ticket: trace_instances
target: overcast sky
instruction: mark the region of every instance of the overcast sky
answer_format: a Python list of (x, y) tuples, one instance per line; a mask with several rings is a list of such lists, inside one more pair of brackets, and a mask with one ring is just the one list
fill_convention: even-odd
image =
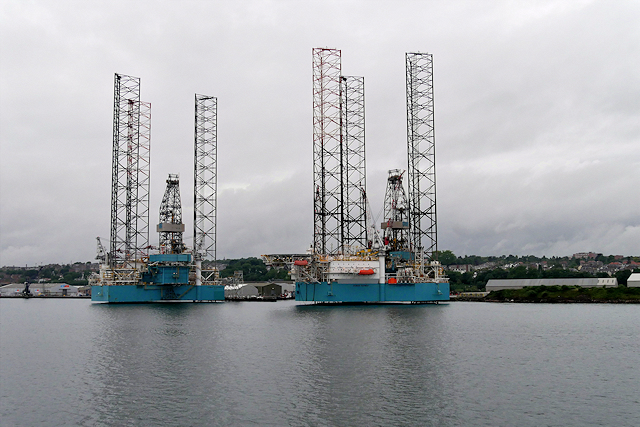
[(1, 242), (0, 265), (30, 265), (94, 260), (96, 236), (109, 239), (113, 89), (114, 72), (141, 77), (141, 99), (152, 104), (151, 171), (151, 224), (156, 224), (167, 173), (180, 173), (187, 245), (192, 243), (194, 92), (218, 97), (218, 259), (255, 256), (265, 253), (302, 252), (312, 243), (313, 218), (312, 183), (312, 47), (341, 48), (343, 75), (365, 76), (367, 189), (375, 216), (381, 213), (388, 169), (407, 169), (404, 52), (426, 52), (434, 54), (434, 71), (439, 249), (450, 249), (456, 254), (565, 256), (581, 251), (640, 256), (640, 1), (632, 1), (192, 1), (3, 1), (0, 6), (0, 224)]

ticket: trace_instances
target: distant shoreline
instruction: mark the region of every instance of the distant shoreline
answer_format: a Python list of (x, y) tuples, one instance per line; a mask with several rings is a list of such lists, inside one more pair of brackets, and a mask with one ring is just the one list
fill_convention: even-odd
[(0, 296), (1, 299), (71, 299), (69, 300), (78, 299), (90, 299), (92, 296), (64, 296), (60, 295), (44, 296), (32, 296), (28, 297), (20, 295), (15, 296), (1, 295)]
[(587, 300), (565, 299), (511, 299), (513, 300), (506, 299), (502, 300), (467, 297), (458, 297), (449, 301), (474, 302), (501, 303), (512, 303), (535, 304), (640, 304), (640, 300)]

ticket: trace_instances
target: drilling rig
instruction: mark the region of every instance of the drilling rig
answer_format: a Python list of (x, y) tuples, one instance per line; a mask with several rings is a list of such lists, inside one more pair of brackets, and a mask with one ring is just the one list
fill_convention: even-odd
[(342, 76), (341, 51), (337, 49), (317, 48), (312, 50), (313, 84), (314, 228), (313, 245), (306, 255), (264, 255), (265, 262), (275, 266), (288, 265), (296, 283), (296, 300), (328, 304), (335, 303), (436, 302), (449, 300), (449, 284), (437, 260), (435, 201), (435, 141), (433, 107), (432, 54), (410, 53), (405, 54), (407, 110), (408, 198), (403, 187), (403, 171), (396, 169), (389, 171), (385, 201), (385, 217), (381, 227), (384, 233), (381, 243), (373, 221), (365, 190), (364, 97), (364, 77)]
[[(217, 167), (216, 151), (217, 111), (217, 98), (196, 94), (195, 111), (194, 174), (194, 248), (191, 253), (183, 242), (184, 225), (179, 187), (179, 175), (169, 174), (156, 229), (159, 234), (159, 246), (154, 248), (149, 243), (150, 136), (151, 120), (151, 103), (140, 102), (140, 78), (116, 74), (114, 84), (114, 97), (110, 249), (107, 253), (98, 237), (98, 258), (101, 262), (99, 275), (91, 278), (92, 301), (110, 303), (181, 302), (209, 302), (224, 301), (224, 286), (216, 282), (215, 267), (215, 226)], [(207, 271), (202, 269), (202, 260), (213, 255), (214, 269)], [(207, 273), (203, 280), (203, 270)]]

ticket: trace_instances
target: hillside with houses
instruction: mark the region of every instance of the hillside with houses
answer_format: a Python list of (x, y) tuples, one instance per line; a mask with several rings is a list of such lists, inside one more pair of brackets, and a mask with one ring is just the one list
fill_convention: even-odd
[(439, 258), (450, 281), (452, 292), (471, 291), (484, 291), (487, 282), (492, 279), (533, 279), (556, 278), (594, 278), (615, 277), (620, 285), (626, 285), (626, 281), (632, 272), (640, 272), (640, 256), (606, 255), (600, 253), (588, 252), (576, 253), (571, 256), (559, 257), (538, 257), (533, 255), (521, 256), (510, 255), (494, 256), (466, 256), (458, 257), (451, 251), (446, 250), (439, 253)]
[[(548, 257), (506, 255), (496, 256), (478, 256), (474, 255), (456, 256), (450, 249), (438, 253), (439, 260), (443, 266), (450, 282), (452, 292), (473, 291), (484, 291), (487, 282), (492, 279), (523, 279), (615, 277), (620, 285), (624, 285), (632, 272), (640, 272), (640, 256), (607, 255), (591, 252), (578, 253), (563, 257)], [(87, 285), (89, 276), (99, 270), (99, 264), (91, 262), (77, 262), (70, 264), (51, 264), (35, 266), (7, 266), (0, 268), (0, 285), (31, 283), (63, 283), (76, 286)], [(240, 259), (218, 260), (216, 265), (224, 282), (250, 281), (289, 280), (288, 271), (269, 268), (260, 258), (250, 257)]]

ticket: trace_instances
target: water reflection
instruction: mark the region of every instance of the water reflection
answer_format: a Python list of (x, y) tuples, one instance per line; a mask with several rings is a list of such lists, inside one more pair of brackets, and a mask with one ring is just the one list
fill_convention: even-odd
[[(154, 304), (150, 305), (94, 306), (100, 320), (102, 333), (94, 336), (92, 360), (96, 363), (93, 368), (96, 384), (93, 390), (95, 417), (87, 425), (94, 421), (122, 425), (137, 425), (143, 420), (150, 424), (179, 424), (186, 414), (195, 413), (202, 419), (225, 416), (216, 402), (223, 399), (222, 390), (208, 385), (215, 384), (216, 374), (223, 371), (215, 357), (215, 348), (220, 336), (222, 322), (215, 307), (193, 304)], [(212, 327), (202, 327), (205, 322)]]
[(421, 424), (436, 422), (442, 418), (449, 401), (442, 359), (443, 324), (442, 312), (447, 306), (373, 305), (369, 306), (298, 306), (295, 315), (297, 322), (305, 322), (305, 337), (300, 337), (299, 365), (308, 381), (298, 386), (296, 401), (303, 409), (308, 424), (315, 424), (323, 420), (329, 424), (338, 424), (349, 419), (354, 425)]

